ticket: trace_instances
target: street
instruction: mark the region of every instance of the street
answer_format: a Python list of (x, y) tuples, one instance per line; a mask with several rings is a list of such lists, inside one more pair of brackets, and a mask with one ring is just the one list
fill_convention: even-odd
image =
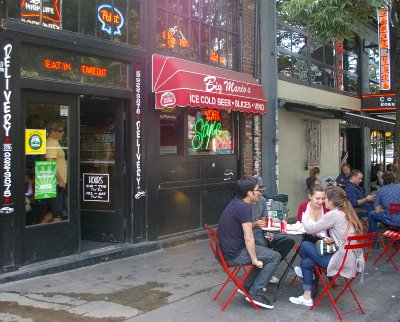
[[(298, 283), (290, 284), (294, 274), (290, 272), (273, 310), (254, 310), (241, 294), (237, 294), (225, 312), (221, 312), (222, 300), (213, 303), (212, 299), (225, 277), (210, 251), (207, 240), (196, 241), (135, 256), (61, 273), (33, 278), (0, 285), (0, 321), (16, 321), (45, 321), (128, 321), (132, 322), (149, 321), (253, 321), (257, 320), (274, 321), (336, 321), (337, 317), (332, 307), (326, 304), (310, 312), (307, 307), (294, 305), (289, 302), (289, 296), (300, 295), (302, 286)], [(346, 315), (344, 320), (353, 321), (376, 321), (380, 320), (398, 322), (400, 315), (400, 292), (399, 273), (394, 270), (393, 266), (382, 261), (375, 268), (370, 265), (382, 250), (372, 250), (371, 258), (367, 264), (364, 284), (357, 281), (353, 284), (357, 295), (366, 312), (366, 316), (357, 311)], [(354, 303), (347, 292), (340, 304), (345, 304), (345, 309), (349, 309)], [(271, 300), (274, 285), (268, 285), (267, 295)], [(282, 262), (275, 275), (279, 277), (285, 267)], [(225, 291), (220, 297), (224, 300), (229, 292)]]

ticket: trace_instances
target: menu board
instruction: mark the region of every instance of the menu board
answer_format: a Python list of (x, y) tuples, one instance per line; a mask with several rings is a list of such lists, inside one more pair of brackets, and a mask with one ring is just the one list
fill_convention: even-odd
[(109, 174), (83, 173), (83, 201), (100, 202), (109, 202)]

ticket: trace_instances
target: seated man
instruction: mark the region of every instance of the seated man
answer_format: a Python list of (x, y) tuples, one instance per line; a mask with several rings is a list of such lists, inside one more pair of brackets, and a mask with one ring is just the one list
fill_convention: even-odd
[[(263, 290), (266, 286), (280, 262), (281, 258), (280, 254), (268, 248), (255, 244), (252, 228), (252, 213), (251, 204), (256, 204), (259, 198), (257, 179), (251, 176), (246, 176), (238, 181), (236, 189), (236, 196), (227, 206), (224, 210), (220, 218), (218, 226), (217, 235), (222, 253), (228, 265), (241, 265), (251, 263), (255, 266), (243, 285), (256, 304), (262, 307), (270, 309), (275, 307), (264, 295)], [(250, 299), (246, 298), (247, 302)]]
[[(384, 171), (382, 175), (383, 183), (384, 186), (378, 190), (376, 197), (375, 204), (375, 210), (368, 213), (369, 227), (369, 232), (377, 232), (377, 223), (380, 222), (385, 225), (389, 225), (400, 227), (400, 215), (393, 215), (391, 222), (390, 220), (389, 207), (389, 203), (400, 203), (400, 184), (395, 182), (396, 178), (393, 172)], [(373, 248), (379, 248), (378, 238), (376, 234), (374, 241)]]
[[(355, 169), (350, 172), (350, 178), (348, 183), (345, 189), (347, 198), (355, 209), (359, 215), (359, 217), (366, 217), (370, 211), (373, 211), (374, 209), (373, 201), (375, 200), (375, 197), (371, 195), (366, 195), (365, 190), (359, 186), (363, 179), (363, 173), (359, 170)], [(359, 211), (360, 209), (364, 210), (361, 215)]]
[[(257, 203), (252, 205), (252, 222), (253, 232), (255, 240), (256, 245), (267, 247), (273, 247), (276, 251), (280, 253), (282, 259), (286, 258), (287, 254), (291, 251), (295, 243), (294, 239), (284, 234), (279, 233), (275, 234), (268, 232), (264, 237), (264, 233), (261, 228), (266, 226), (266, 222), (265, 218), (267, 215), (267, 204), (266, 199), (261, 195), (265, 190), (262, 178), (258, 176), (256, 176), (258, 183), (258, 188), (259, 198)], [(269, 283), (277, 283), (280, 281), (274, 275)]]
[(336, 181), (337, 185), (338, 185), (344, 189), (345, 189), (350, 177), (350, 165), (348, 164), (343, 164), (341, 168), (341, 172), (335, 181)]

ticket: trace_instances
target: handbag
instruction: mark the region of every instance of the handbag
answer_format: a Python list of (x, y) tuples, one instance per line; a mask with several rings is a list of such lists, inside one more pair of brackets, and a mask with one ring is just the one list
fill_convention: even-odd
[(342, 239), (341, 240), (339, 245), (338, 245), (335, 243), (328, 244), (326, 243), (322, 240), (318, 240), (316, 243), (316, 247), (318, 255), (323, 256), (323, 255), (335, 253), (336, 251), (340, 249), (344, 242), (347, 238), (348, 232), (350, 227), (350, 223), (348, 223), (347, 227)]

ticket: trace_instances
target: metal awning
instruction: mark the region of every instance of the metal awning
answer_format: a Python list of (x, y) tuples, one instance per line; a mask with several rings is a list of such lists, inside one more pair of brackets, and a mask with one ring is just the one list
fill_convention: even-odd
[(177, 58), (154, 54), (152, 57), (152, 89), (155, 94), (155, 108), (160, 109), (177, 106), (186, 106), (212, 108), (254, 113), (266, 113), (266, 99), (261, 85), (250, 75), (181, 59)]
[(345, 112), (344, 115), (346, 120), (348, 124), (353, 125), (355, 125), (361, 127), (367, 127), (371, 129), (384, 131), (393, 132), (395, 128), (395, 122), (392, 122), (375, 118), (365, 116), (347, 112)]

